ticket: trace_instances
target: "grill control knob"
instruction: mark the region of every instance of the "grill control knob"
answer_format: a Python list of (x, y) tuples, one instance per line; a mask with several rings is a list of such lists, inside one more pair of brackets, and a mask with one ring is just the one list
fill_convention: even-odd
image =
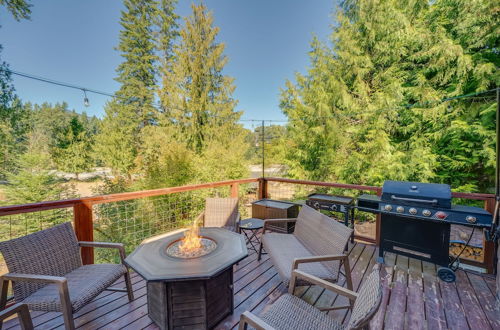
[(425, 210), (422, 211), (422, 214), (427, 217), (428, 217), (432, 214), (430, 210), (425, 209)]
[(409, 211), (409, 213), (413, 215), (417, 214), (417, 209), (415, 208), (410, 208)]
[(313, 208), (318, 209), (320, 208), (320, 203), (318, 202), (314, 202), (313, 204)]
[(447, 215), (448, 216), (445, 212), (439, 211), (435, 213), (435, 215), (437, 219), (443, 220), (446, 219)]
[(385, 211), (392, 211), (392, 209), (393, 209), (391, 205), (385, 205), (384, 208)]
[(466, 219), (467, 222), (470, 223), (476, 223), (477, 220), (476, 217), (472, 216), (467, 216)]
[(404, 211), (404, 207), (400, 206), (399, 205), (396, 209), (397, 212), (399, 213), (403, 213)]

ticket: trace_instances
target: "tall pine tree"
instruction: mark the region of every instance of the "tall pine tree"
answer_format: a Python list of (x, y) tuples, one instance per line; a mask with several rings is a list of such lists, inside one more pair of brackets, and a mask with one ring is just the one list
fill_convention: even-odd
[(185, 19), (185, 23), (180, 33), (180, 40), (174, 49), (174, 60), (170, 71), (165, 72), (162, 89), (160, 93), (162, 104), (165, 110), (164, 123), (178, 125), (191, 148), (200, 154), (204, 150), (209, 140), (213, 139), (226, 127), (233, 127), (241, 113), (233, 112), (237, 102), (231, 97), (234, 91), (233, 78), (223, 75), (223, 69), (228, 60), (224, 53), (225, 44), (215, 41), (220, 28), (213, 26), (213, 16), (203, 4), (197, 5), (192, 4), (193, 14)]
[[(491, 1), (438, 0), (431, 3), (425, 0), (348, 0), (342, 2), (330, 40), (332, 45), (326, 45), (316, 40), (312, 42), (311, 67), (306, 75), (297, 75), (295, 84), (288, 81), (282, 95), (282, 109), (292, 122), (289, 129), (291, 141), (287, 162), (290, 166), (292, 175), (302, 178), (376, 184), (388, 179), (446, 182), (459, 189), (485, 191), (491, 183), (494, 148), (492, 142), (494, 110), (490, 105), (483, 106), (463, 102), (443, 103), (435, 102), (445, 97), (481, 91), (495, 87), (498, 82), (498, 15)], [(415, 102), (428, 104), (422, 107), (401, 107), (401, 105)]]
[[(14, 169), (17, 156), (24, 151), (25, 147), (27, 124), (27, 113), (22, 106), (20, 101), (16, 96), (9, 69), (8, 64), (2, 60), (1, 54), (2, 50), (2, 45), (0, 45), (0, 146), (0, 180), (6, 179), (6, 173)], [(29, 19), (31, 12), (29, 1), (21, 0), (0, 0), (0, 6), (5, 6), (8, 12), (18, 21), (22, 19)]]
[(180, 33), (180, 40), (174, 47), (172, 63), (168, 70), (164, 70), (163, 85), (160, 93), (160, 97), (164, 111), (161, 121), (162, 126), (177, 137), (178, 141), (184, 141), (188, 152), (194, 152), (196, 156), (193, 161), (198, 172), (193, 174), (195, 180), (200, 181), (219, 180), (244, 176), (246, 172), (244, 157), (247, 148), (242, 128), (237, 122), (242, 113), (235, 111), (237, 102), (232, 96), (235, 88), (232, 77), (224, 75), (223, 70), (228, 60), (224, 53), (225, 44), (216, 41), (219, 29), (213, 25), (213, 14), (207, 10), (204, 4), (192, 5), (192, 15), (186, 18)]
[(118, 174), (130, 176), (132, 171), (137, 153), (140, 130), (144, 127), (153, 124), (157, 119), (157, 112), (154, 106), (154, 98), (156, 86), (155, 76), (157, 59), (156, 48), (153, 32), (158, 13), (158, 3), (153, 0), (124, 0), (125, 9), (122, 13), (120, 23), (122, 27), (118, 48), (124, 60), (117, 68), (118, 77), (115, 79), (121, 84), (120, 88), (116, 93), (116, 98), (106, 105), (106, 114), (102, 124), (101, 133), (97, 139), (98, 143), (98, 155), (106, 165), (110, 167)]

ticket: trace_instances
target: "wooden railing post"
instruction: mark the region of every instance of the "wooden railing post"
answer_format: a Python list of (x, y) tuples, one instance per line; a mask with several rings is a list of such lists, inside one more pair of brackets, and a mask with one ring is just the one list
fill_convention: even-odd
[[(80, 241), (94, 241), (93, 232), (93, 219), (92, 204), (87, 202), (81, 202), (74, 205), (74, 227), (77, 238)], [(89, 247), (83, 247), (81, 250), (82, 260), (83, 264), (94, 264), (94, 252), (93, 248)]]
[(239, 196), (239, 183), (234, 183), (230, 185), (230, 194), (231, 198), (238, 198)]
[[(486, 240), (485, 235), (483, 235), (484, 258), (483, 262), (484, 262), (486, 269), (488, 274), (493, 274), (495, 269), (495, 242), (490, 240)], [(484, 201), (484, 206), (485, 210), (486, 210), (492, 214), (494, 214), (495, 204), (496, 202), (494, 198), (489, 198)]]
[(258, 198), (260, 199), (264, 199), (268, 197), (267, 190), (268, 192), (268, 181), (264, 178), (259, 178), (259, 183)]

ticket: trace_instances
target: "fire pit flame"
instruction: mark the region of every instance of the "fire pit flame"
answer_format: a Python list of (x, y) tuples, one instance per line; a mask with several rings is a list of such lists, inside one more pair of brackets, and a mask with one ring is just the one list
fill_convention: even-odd
[(184, 237), (180, 240), (174, 242), (170, 244), (167, 248), (167, 254), (174, 257), (183, 258), (193, 258), (200, 257), (207, 254), (211, 252), (215, 249), (217, 245), (215, 241), (211, 239), (200, 236), (200, 229), (196, 221), (194, 221), (190, 228), (184, 232)]
[(196, 221), (194, 221), (190, 228), (184, 233), (184, 237), (181, 241), (181, 243), (179, 246), (179, 250), (180, 252), (185, 254), (189, 254), (193, 252), (198, 249), (202, 248), (201, 239), (200, 235), (199, 234), (199, 227)]

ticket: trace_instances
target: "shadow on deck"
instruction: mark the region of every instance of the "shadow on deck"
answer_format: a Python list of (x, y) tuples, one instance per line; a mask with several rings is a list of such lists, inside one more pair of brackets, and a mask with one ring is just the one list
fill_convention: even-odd
[[(387, 254), (385, 258), (386, 265), (382, 268), (381, 275), (383, 279), (383, 299), (381, 308), (371, 324), (373, 329), (435, 329), (439, 328), (464, 329), (500, 329), (500, 312), (495, 310), (495, 281), (493, 277), (472, 272), (458, 271), (456, 283), (445, 283), (437, 279), (435, 265), (407, 257)], [(158, 329), (147, 315), (146, 292), (145, 282), (134, 272), (132, 279), (136, 299), (130, 304), (125, 294), (107, 291), (102, 294), (75, 314), (76, 327), (83, 329)], [(264, 255), (262, 261), (257, 261), (256, 254), (252, 253), (234, 268), (234, 313), (218, 325), (216, 329), (231, 329), (238, 325), (240, 314), (247, 310), (259, 314), (270, 304), (286, 291), (268, 257)], [(353, 284), (356, 291), (376, 261), (377, 250), (374, 246), (356, 243), (349, 248), (350, 263), (352, 268)], [(295, 294), (308, 302), (317, 306), (345, 305), (347, 301), (316, 286), (298, 287)], [(31, 312), (35, 327), (42, 329), (63, 328), (63, 320), (60, 313)], [(329, 312), (336, 320), (345, 320), (349, 314), (346, 310)], [(15, 318), (5, 322), (3, 329), (16, 329), (21, 328)], [(345, 280), (341, 277), (340, 284), (344, 284)]]

